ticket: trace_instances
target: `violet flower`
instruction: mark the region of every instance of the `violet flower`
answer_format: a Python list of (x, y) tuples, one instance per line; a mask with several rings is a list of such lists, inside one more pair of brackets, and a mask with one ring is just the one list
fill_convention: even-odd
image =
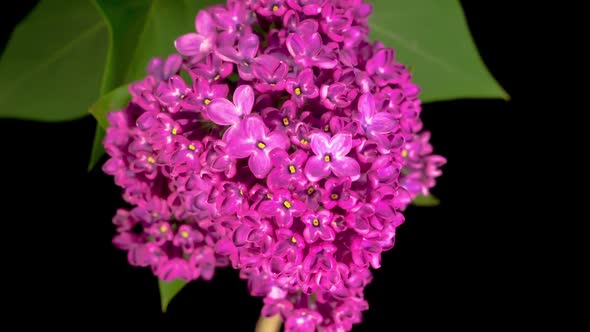
[(263, 216), (274, 217), (277, 225), (283, 228), (289, 228), (293, 222), (293, 218), (302, 216), (306, 210), (306, 206), (297, 199), (293, 197), (289, 191), (285, 190), (277, 190), (270, 200), (262, 202), (259, 207), (258, 210)]
[(311, 244), (315, 242), (320, 238), (325, 241), (330, 241), (334, 240), (335, 236), (334, 230), (330, 226), (332, 215), (329, 210), (322, 210), (318, 212), (309, 212), (305, 214), (302, 218), (303, 222), (306, 226), (303, 232), (303, 235), (307, 243)]
[(267, 183), (269, 187), (274, 190), (282, 188), (289, 189), (291, 184), (295, 186), (295, 188), (302, 188), (308, 182), (303, 173), (303, 167), (308, 155), (301, 150), (295, 152), (289, 156), (285, 150), (277, 149), (270, 152), (271, 163), (275, 167), (268, 176)]
[(227, 142), (226, 152), (231, 156), (235, 158), (244, 158), (249, 157), (248, 164), (250, 170), (255, 177), (259, 178), (263, 178), (267, 175), (271, 168), (270, 152), (276, 148), (286, 150), (289, 146), (287, 137), (279, 131), (270, 132), (261, 119), (257, 116), (251, 116), (244, 119), (235, 132)]
[(286, 81), (286, 89), (291, 95), (292, 100), (294, 100), (299, 106), (303, 105), (306, 99), (311, 99), (315, 98), (319, 96), (319, 91), (318, 87), (314, 83), (314, 77), (313, 72), (310, 68), (306, 68), (300, 72), (296, 78), (288, 78)]
[(259, 43), (259, 39), (257, 35), (253, 34), (249, 34), (239, 39), (237, 49), (232, 46), (225, 46), (217, 49), (216, 53), (222, 60), (238, 64), (237, 65), (239, 74), (242, 79), (249, 81), (255, 77), (252, 71), (252, 65), (258, 51)]
[(280, 91), (285, 89), (285, 80), (288, 70), (288, 64), (270, 55), (262, 55), (256, 58), (252, 66), (253, 74), (260, 81), (255, 86), (256, 90), (263, 93), (271, 91)]
[(174, 44), (178, 52), (186, 56), (191, 56), (196, 58), (195, 62), (198, 61), (206, 56), (214, 49), (217, 33), (211, 16), (207, 10), (201, 10), (197, 15), (195, 21), (195, 26), (197, 33), (188, 33), (176, 39)]
[(311, 140), (311, 148), (315, 155), (309, 158), (304, 169), (305, 174), (310, 181), (316, 182), (328, 176), (332, 173), (338, 177), (349, 177), (354, 181), (360, 177), (360, 167), (357, 161), (347, 155), (352, 148), (352, 139), (351, 135), (345, 134), (338, 134), (331, 137), (327, 134), (320, 132), (312, 135)]
[(322, 39), (320, 34), (316, 32), (310, 35), (291, 34), (287, 39), (286, 45), (290, 53), (294, 58), (296, 63), (304, 67), (308, 67), (315, 66), (324, 69), (329, 69), (334, 68), (337, 64), (336, 54), (328, 47), (322, 45)]

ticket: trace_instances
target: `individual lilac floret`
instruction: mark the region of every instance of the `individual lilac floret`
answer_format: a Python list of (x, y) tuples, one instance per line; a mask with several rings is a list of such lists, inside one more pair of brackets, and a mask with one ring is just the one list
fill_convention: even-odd
[(345, 134), (337, 134), (332, 137), (324, 133), (320, 132), (312, 135), (310, 144), (315, 156), (309, 158), (306, 164), (304, 172), (309, 180), (315, 182), (327, 177), (332, 173), (338, 177), (349, 177), (354, 180), (360, 178), (360, 167), (357, 161), (347, 155), (352, 148), (352, 139), (351, 135)]
[(244, 119), (236, 130), (231, 136), (227, 142), (226, 152), (233, 158), (244, 158), (249, 157), (248, 164), (250, 170), (255, 177), (260, 178), (264, 178), (268, 173), (272, 166), (270, 156), (270, 152), (276, 148), (286, 150), (289, 146), (288, 138), (281, 132), (277, 131), (270, 132), (263, 122), (261, 118), (257, 116), (251, 116)]
[(197, 15), (195, 21), (195, 26), (197, 33), (188, 33), (178, 38), (174, 43), (176, 48), (182, 55), (195, 57), (194, 61), (197, 62), (199, 61), (213, 51), (215, 45), (217, 34), (212, 18), (208, 11), (202, 10)]
[(248, 85), (242, 85), (236, 89), (233, 96), (233, 103), (225, 98), (217, 98), (212, 100), (207, 103), (207, 117), (212, 121), (219, 125), (224, 125), (237, 126), (246, 115), (250, 114), (254, 103), (254, 90)]

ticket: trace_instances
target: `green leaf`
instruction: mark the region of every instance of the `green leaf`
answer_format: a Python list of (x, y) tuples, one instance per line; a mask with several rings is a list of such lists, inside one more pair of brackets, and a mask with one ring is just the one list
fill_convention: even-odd
[(92, 148), (90, 159), (88, 167), (88, 172), (92, 171), (99, 161), (104, 154), (105, 150), (104, 151), (103, 140), (106, 132), (101, 126), (97, 124), (95, 132), (95, 135)]
[(413, 73), (414, 80), (422, 88), (421, 99), (426, 102), (463, 98), (510, 98), (490, 73), (480, 57), (471, 35), (459, 1), (455, 0), (369, 0), (373, 5), (373, 13), (369, 20), (372, 38), (381, 41), (386, 45), (395, 49), (397, 59), (403, 63), (414, 68)]
[(127, 85), (124, 85), (117, 88), (102, 96), (95, 104), (90, 107), (89, 112), (97, 119), (98, 123), (101, 127), (106, 129), (108, 126), (107, 113), (120, 110), (126, 106), (129, 102), (131, 98)]
[(440, 200), (434, 196), (430, 194), (426, 196), (420, 195), (418, 196), (412, 201), (412, 205), (424, 207), (431, 207), (436, 206), (440, 204)]
[(128, 104), (131, 98), (127, 85), (123, 85), (109, 92), (101, 97), (95, 104), (90, 107), (89, 112), (97, 119), (97, 124), (93, 146), (88, 167), (88, 171), (91, 171), (104, 153), (104, 148), (101, 144), (105, 134), (105, 130), (108, 126), (107, 113), (120, 110)]
[(48, 121), (63, 121), (85, 116), (88, 108), (99, 95), (102, 74), (105, 63), (108, 44), (107, 27), (97, 10), (89, 0), (53, 0), (40, 2), (28, 16), (16, 27), (0, 60), (0, 117), (4, 117)]
[(107, 68), (105, 72), (105, 86), (115, 86), (143, 78), (146, 74), (146, 67), (149, 60), (153, 57), (165, 57), (175, 52), (174, 43), (175, 39), (181, 35), (195, 30), (195, 18), (198, 10), (207, 6), (226, 1), (198, 0), (139, 0), (131, 1), (109, 0), (96, 0), (112, 32), (112, 47)]
[(161, 300), (162, 312), (165, 313), (170, 302), (181, 290), (188, 282), (181, 280), (177, 279), (170, 282), (165, 282), (159, 279), (159, 287)]

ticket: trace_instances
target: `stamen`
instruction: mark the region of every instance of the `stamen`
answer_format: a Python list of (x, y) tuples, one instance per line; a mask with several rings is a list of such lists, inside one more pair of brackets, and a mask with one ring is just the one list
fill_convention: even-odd
[(264, 149), (266, 146), (266, 144), (262, 142), (258, 142), (257, 145), (258, 148), (260, 149)]
[(291, 202), (287, 200), (286, 199), (283, 203), (284, 206), (288, 209), (290, 209), (292, 206)]
[(298, 87), (294, 89), (295, 96), (296, 95), (298, 96), (301, 95), (302, 92), (300, 88)]
[(318, 227), (319, 225), (319, 220), (318, 218), (314, 218), (312, 222), (313, 226)]
[(296, 173), (296, 169), (294, 165), (289, 165), (289, 172), (292, 174)]

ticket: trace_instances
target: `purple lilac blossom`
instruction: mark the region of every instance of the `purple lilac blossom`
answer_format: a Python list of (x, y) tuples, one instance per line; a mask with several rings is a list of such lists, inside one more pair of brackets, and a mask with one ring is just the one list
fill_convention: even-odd
[(368, 19), (373, 7), (363, 0), (231, 0), (223, 5), (216, 5), (197, 12), (194, 32), (188, 32), (174, 42), (178, 53), (149, 61), (145, 78), (129, 85), (132, 100), (126, 108), (108, 115), (109, 125), (103, 146), (110, 157), (102, 170), (113, 177), (130, 209), (119, 209), (113, 219), (117, 232), (112, 244), (127, 252), (130, 265), (148, 267), (162, 280), (211, 280), (216, 267), (233, 266), (247, 282), (252, 295), (264, 297), (263, 316), (282, 315), (286, 331), (347, 331), (362, 321), (362, 312), (369, 308), (362, 292), (372, 279), (371, 269), (380, 268), (382, 253), (393, 248), (396, 228), (405, 221), (403, 211), (417, 195), (428, 195), (447, 160), (433, 153), (429, 132), (422, 131), (420, 91), (407, 68), (396, 60), (394, 50), (369, 39)]

